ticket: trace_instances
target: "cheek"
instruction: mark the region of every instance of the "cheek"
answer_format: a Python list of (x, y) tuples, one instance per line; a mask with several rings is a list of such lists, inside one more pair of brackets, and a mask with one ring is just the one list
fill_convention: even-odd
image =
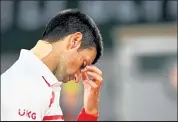
[(70, 60), (68, 64), (68, 71), (72, 73), (75, 73), (78, 69), (79, 71), (80, 65), (81, 67), (81, 63), (80, 59), (74, 58)]
[(79, 70), (80, 67), (82, 63), (81, 57), (80, 59), (79, 56), (75, 55), (71, 55), (73, 56), (69, 57), (67, 65), (67, 69), (69, 70), (66, 70), (70, 73), (74, 73)]

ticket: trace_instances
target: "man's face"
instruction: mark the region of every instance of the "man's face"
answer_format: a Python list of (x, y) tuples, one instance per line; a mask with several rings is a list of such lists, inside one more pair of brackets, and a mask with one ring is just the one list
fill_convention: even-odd
[(78, 82), (80, 80), (81, 70), (86, 66), (92, 64), (96, 56), (96, 49), (94, 48), (89, 48), (91, 49), (85, 48), (87, 49), (75, 49), (67, 51), (64, 52), (60, 54), (59, 63), (55, 72), (55, 76), (56, 76), (58, 80), (63, 80), (61, 81), (65, 83), (71, 80), (75, 80), (73, 81)]

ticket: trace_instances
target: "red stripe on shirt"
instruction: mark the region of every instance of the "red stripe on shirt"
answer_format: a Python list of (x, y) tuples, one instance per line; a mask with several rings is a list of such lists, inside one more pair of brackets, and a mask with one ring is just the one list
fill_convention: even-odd
[(43, 120), (64, 120), (64, 119), (63, 115), (54, 115), (50, 116), (44, 116)]
[(42, 77), (48, 86), (50, 86), (49, 82), (46, 80), (44, 76), (42, 76)]
[(52, 97), (51, 97), (49, 106), (50, 108), (53, 103), (55, 98), (55, 95), (53, 91), (52, 93)]

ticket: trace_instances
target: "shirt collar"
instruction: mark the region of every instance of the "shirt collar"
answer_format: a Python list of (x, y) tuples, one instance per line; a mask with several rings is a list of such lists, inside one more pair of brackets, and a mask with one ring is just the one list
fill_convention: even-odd
[(62, 82), (59, 82), (52, 72), (50, 70), (40, 59), (35, 56), (33, 52), (25, 49), (22, 49), (20, 53), (20, 55), (19, 59), (26, 60), (24, 61), (28, 64), (26, 65), (30, 68), (27, 70), (31, 70), (30, 69), (35, 71), (35, 73), (39, 74), (48, 85), (48, 86), (53, 87), (57, 87), (61, 86)]

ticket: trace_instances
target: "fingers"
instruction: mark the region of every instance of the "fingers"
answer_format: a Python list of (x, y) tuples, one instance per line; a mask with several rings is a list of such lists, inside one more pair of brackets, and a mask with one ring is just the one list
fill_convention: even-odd
[(103, 80), (101, 76), (94, 72), (87, 72), (88, 75), (92, 77), (92, 80), (97, 81), (102, 81)]
[(93, 65), (89, 66), (86, 66), (84, 70), (81, 71), (85, 72), (89, 72), (88, 71), (97, 73), (98, 75), (102, 76), (102, 71), (95, 66)]
[(97, 88), (96, 82), (95, 84), (92, 80), (85, 80), (84, 82), (91, 86), (91, 88)]
[(93, 88), (96, 88), (97, 87), (96, 83), (94, 83), (91, 79), (90, 81), (86, 73), (82, 72), (82, 78), (83, 82), (87, 84)]
[(82, 73), (82, 78), (83, 82), (90, 86), (90, 87), (95, 88), (100, 88), (102, 81), (103, 81), (101, 69), (100, 71), (97, 67), (93, 66), (88, 66), (84, 69), (83, 69), (81, 73)]
[(84, 72), (82, 72), (82, 80), (84, 81), (85, 80), (89, 80), (89, 79), (86, 73)]

